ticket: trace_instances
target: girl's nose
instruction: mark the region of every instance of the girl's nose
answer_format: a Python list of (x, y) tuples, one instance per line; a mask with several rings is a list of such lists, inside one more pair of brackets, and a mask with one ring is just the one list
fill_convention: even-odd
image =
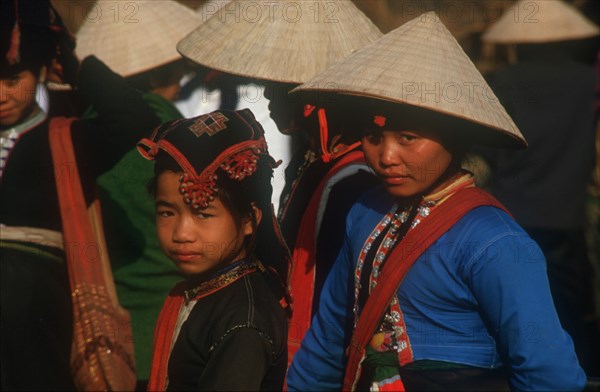
[(193, 223), (191, 219), (186, 217), (182, 217), (178, 219), (173, 231), (172, 238), (173, 242), (177, 243), (194, 242), (195, 238), (193, 227)]

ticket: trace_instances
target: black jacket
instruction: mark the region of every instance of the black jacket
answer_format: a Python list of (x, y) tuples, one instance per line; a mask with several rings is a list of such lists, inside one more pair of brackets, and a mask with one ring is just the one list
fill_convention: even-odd
[(170, 355), (168, 372), (169, 382), (167, 389), (175, 391), (192, 390), (241, 390), (246, 391), (269, 390), (282, 390), (287, 364), (287, 325), (285, 313), (265, 274), (258, 271), (247, 275), (211, 294), (198, 300), (181, 329)]

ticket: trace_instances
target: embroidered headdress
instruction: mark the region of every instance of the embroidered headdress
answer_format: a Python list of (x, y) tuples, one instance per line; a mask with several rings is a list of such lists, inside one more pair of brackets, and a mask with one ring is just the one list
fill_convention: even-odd
[(195, 209), (207, 207), (208, 203), (213, 200), (218, 190), (217, 181), (220, 176), (226, 176), (233, 180), (241, 181), (245, 178), (254, 174), (257, 169), (258, 159), (267, 159), (273, 168), (277, 165), (269, 154), (263, 128), (256, 120), (249, 109), (238, 111), (218, 111), (192, 118), (176, 120), (165, 123), (155, 129), (150, 137), (141, 140), (138, 144), (139, 151), (147, 159), (154, 159), (162, 152), (168, 154), (179, 166), (183, 172), (180, 178), (180, 190), (185, 202)]

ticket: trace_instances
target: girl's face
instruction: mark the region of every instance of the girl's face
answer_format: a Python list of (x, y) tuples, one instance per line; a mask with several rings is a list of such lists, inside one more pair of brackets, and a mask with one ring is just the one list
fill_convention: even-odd
[[(417, 195), (427, 190), (445, 173), (452, 161), (452, 154), (444, 147), (439, 137), (428, 132), (407, 130), (383, 129), (367, 132), (362, 138), (362, 146), (367, 162), (383, 182), (388, 192), (397, 198), (405, 198)], [(446, 184), (440, 184), (434, 191), (441, 188)]]
[(226, 266), (247, 256), (244, 244), (245, 237), (252, 234), (254, 229), (250, 218), (242, 222), (236, 222), (231, 214), (217, 197), (205, 209), (195, 210), (185, 203), (182, 196), (179, 192), (179, 178), (181, 173), (166, 171), (158, 175), (155, 204), (156, 208), (156, 218), (158, 237), (162, 250), (177, 266), (184, 275), (205, 277)]
[(35, 107), (36, 101), (36, 89), (39, 77), (29, 70), (25, 70), (9, 77), (0, 79), (0, 127), (11, 127), (19, 123), (23, 120), (32, 112)]

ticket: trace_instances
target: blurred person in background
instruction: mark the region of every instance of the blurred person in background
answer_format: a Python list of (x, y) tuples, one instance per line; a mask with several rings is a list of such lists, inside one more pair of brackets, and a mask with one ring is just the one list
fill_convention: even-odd
[[(150, 370), (154, 327), (164, 299), (174, 284), (183, 278), (171, 261), (162, 253), (156, 235), (156, 226), (154, 216), (154, 200), (147, 190), (147, 184), (153, 176), (153, 164), (142, 158), (132, 144), (130, 151), (110, 170), (98, 178), (99, 189), (107, 245), (120, 303), (131, 313), (138, 389), (145, 389)], [(80, 57), (92, 54), (96, 56), (125, 78), (129, 85), (143, 93), (143, 98), (162, 122), (181, 119), (182, 115), (173, 103), (179, 96), (181, 79), (185, 70), (184, 61), (176, 50), (177, 42), (201, 23), (201, 19), (189, 8), (175, 1), (100, 1), (94, 4), (77, 33), (77, 53)], [(87, 117), (94, 118), (96, 108), (92, 106), (86, 113)]]
[[(562, 1), (523, 1), (516, 2), (483, 36), (484, 41), (505, 45), (516, 45), (517, 62), (490, 75), (490, 81), (500, 100), (528, 141), (530, 147), (524, 151), (481, 151), (482, 155), (490, 166), (490, 178), (486, 186), (512, 213), (516, 220), (541, 247), (545, 255), (553, 298), (562, 324), (572, 337), (580, 362), (589, 376), (600, 376), (600, 333), (598, 319), (594, 314), (594, 295), (591, 283), (595, 280), (585, 236), (589, 192), (596, 155), (597, 114), (594, 110), (595, 63), (597, 59), (600, 29), (574, 7)], [(533, 21), (525, 18), (528, 9), (532, 13)]]
[[(54, 168), (49, 142), (50, 115), (41, 110), (35, 99), (36, 83), (43, 83), (47, 74), (54, 81), (69, 83), (73, 88), (72, 100), (82, 106), (93, 105), (99, 113), (95, 119), (73, 121), (71, 131), (78, 166), (82, 176), (86, 202), (91, 202), (95, 179), (117, 162), (139, 137), (158, 123), (158, 119), (142, 99), (141, 95), (94, 56), (86, 57), (80, 64), (73, 52), (75, 42), (48, 1), (3, 1), (1, 5), (0, 98), (0, 140), (2, 151), (0, 166), (0, 195), (1, 339), (1, 386), (3, 390), (74, 390), (70, 360), (73, 329), (72, 294), (65, 259), (65, 246), (61, 229), (70, 223), (61, 220), (56, 181), (58, 177), (68, 175), (64, 168)], [(49, 105), (51, 114), (54, 102), (50, 101)]]

